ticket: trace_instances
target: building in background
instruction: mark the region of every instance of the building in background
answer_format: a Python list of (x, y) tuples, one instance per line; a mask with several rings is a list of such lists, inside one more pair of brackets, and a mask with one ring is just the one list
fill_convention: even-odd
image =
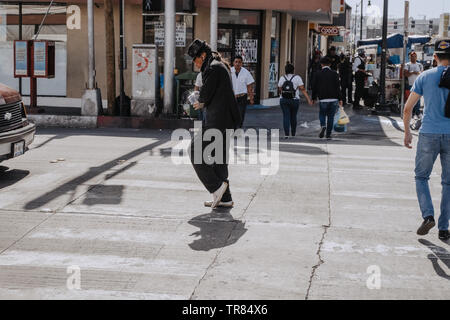
[[(278, 97), (277, 83), (287, 61), (294, 62), (297, 72), (307, 81), (308, 63), (314, 43), (311, 38), (309, 23), (331, 24), (333, 19), (332, 6), (337, 0), (326, 0), (304, 1), (282, 0), (276, 2), (269, 0), (219, 0), (218, 49), (229, 62), (237, 54), (244, 56), (244, 65), (253, 75), (256, 80), (257, 99), (261, 104), (270, 105), (279, 104)], [(55, 1), (40, 33), (39, 39), (56, 40), (56, 79), (38, 79), (38, 104), (61, 106), (81, 106), (80, 100), (85, 90), (88, 74), (87, 1), (79, 0)], [(25, 96), (29, 94), (29, 84), (26, 78), (21, 80), (13, 78), (13, 40), (32, 39), (36, 33), (50, 2), (41, 0), (32, 1), (17, 1), (0, 2), (0, 81), (22, 92)], [(131, 81), (132, 77), (131, 52), (132, 45), (144, 43), (159, 45), (158, 63), (163, 74), (164, 56), (164, 0), (126, 0), (125, 5), (125, 42), (127, 61), (124, 74), (126, 95), (131, 95)], [(179, 74), (193, 70), (192, 61), (186, 54), (187, 47), (194, 38), (210, 40), (210, 0), (176, 0), (176, 68)], [(106, 72), (105, 25), (103, 0), (95, 0), (94, 14), (95, 26), (96, 80), (104, 99), (106, 96)], [(119, 55), (119, 14), (118, 1), (115, 1), (114, 10), (115, 22), (116, 60)], [(67, 28), (67, 21), (72, 19), (79, 9), (79, 27)], [(117, 78), (117, 92), (119, 92), (119, 82)], [(102, 101), (105, 108), (107, 101)]]

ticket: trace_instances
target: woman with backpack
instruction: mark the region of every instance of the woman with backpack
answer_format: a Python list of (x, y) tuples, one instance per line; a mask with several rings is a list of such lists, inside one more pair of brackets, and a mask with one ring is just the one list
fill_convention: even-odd
[(281, 77), (278, 84), (280, 96), (280, 104), (283, 114), (283, 124), (286, 140), (290, 135), (294, 136), (296, 135), (297, 121), (297, 116), (300, 103), (300, 96), (299, 91), (301, 91), (306, 98), (309, 105), (314, 105), (307, 92), (302, 79), (299, 75), (294, 74), (295, 67), (288, 62), (285, 67), (285, 75)]

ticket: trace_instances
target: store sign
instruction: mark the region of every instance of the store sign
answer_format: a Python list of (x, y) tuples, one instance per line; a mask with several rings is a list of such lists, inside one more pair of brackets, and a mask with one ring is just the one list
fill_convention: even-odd
[[(186, 23), (184, 22), (177, 22), (176, 25), (176, 47), (186, 47)], [(164, 22), (161, 22), (155, 25), (155, 44), (158, 46), (164, 46), (165, 44), (165, 37)]]
[(319, 31), (322, 35), (327, 36), (339, 36), (340, 34), (340, 32), (339, 27), (335, 26), (320, 26), (319, 29)]
[(345, 0), (332, 0), (332, 13), (335, 14), (341, 14), (345, 12)]
[(243, 62), (246, 63), (257, 63), (258, 59), (258, 40), (256, 39), (236, 39), (235, 44), (235, 51), (236, 55), (239, 55), (243, 57)]

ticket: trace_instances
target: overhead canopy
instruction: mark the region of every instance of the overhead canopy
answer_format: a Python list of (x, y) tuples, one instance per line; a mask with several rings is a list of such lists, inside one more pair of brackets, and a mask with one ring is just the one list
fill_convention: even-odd
[[(404, 35), (397, 33), (387, 37), (387, 45), (388, 49), (399, 48), (403, 48)], [(428, 43), (432, 38), (428, 36), (408, 36), (408, 42), (407, 46), (410, 48), (412, 44), (423, 44)], [(368, 45), (377, 45), (382, 46), (382, 38), (377, 38), (373, 39), (362, 40), (358, 41), (358, 47)]]

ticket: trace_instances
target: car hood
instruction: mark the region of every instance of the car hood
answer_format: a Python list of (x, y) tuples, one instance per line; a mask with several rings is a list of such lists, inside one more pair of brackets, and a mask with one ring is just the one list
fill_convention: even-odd
[(0, 83), (0, 106), (4, 104), (8, 104), (16, 102), (21, 101), (21, 97), (19, 93), (15, 90), (7, 86)]

